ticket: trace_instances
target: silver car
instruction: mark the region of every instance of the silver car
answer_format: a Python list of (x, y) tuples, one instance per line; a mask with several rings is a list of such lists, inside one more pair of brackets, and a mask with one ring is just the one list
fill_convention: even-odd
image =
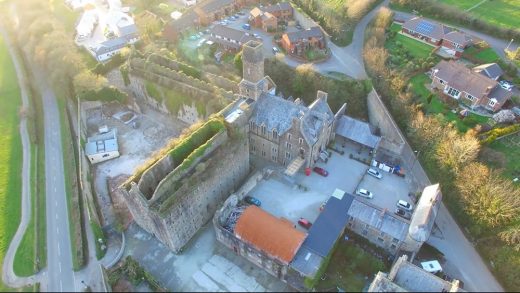
[(363, 197), (370, 199), (374, 198), (373, 197), (373, 194), (369, 191), (365, 189), (360, 188), (356, 190), (356, 194)]

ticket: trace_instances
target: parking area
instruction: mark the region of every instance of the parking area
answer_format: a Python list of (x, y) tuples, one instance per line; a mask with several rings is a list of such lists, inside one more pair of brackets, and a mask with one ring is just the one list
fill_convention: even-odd
[(383, 177), (379, 179), (369, 175), (364, 176), (359, 185), (359, 188), (367, 189), (369, 191), (373, 193), (373, 198), (367, 200), (379, 207), (393, 212), (396, 208), (396, 204), (399, 200), (403, 200), (413, 204), (412, 199), (408, 196), (410, 189), (407, 183), (403, 178), (393, 174), (378, 170)]

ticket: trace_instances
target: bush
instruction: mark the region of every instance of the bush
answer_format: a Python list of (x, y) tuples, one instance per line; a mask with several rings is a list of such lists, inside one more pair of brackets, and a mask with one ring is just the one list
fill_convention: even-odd
[(506, 127), (493, 129), (492, 130), (488, 132), (483, 135), (483, 139), (481, 141), (482, 144), (489, 144), (495, 141), (496, 139), (501, 137), (515, 132), (520, 131), (520, 124), (517, 124)]
[(127, 95), (116, 88), (112, 86), (104, 87), (98, 91), (88, 91), (80, 95), (80, 99), (88, 101), (101, 101), (106, 102), (117, 101), (121, 103), (126, 102)]

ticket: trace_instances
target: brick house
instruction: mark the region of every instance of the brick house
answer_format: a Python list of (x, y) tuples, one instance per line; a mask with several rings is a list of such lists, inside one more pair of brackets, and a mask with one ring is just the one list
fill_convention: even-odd
[(255, 38), (244, 31), (238, 30), (225, 26), (219, 24), (213, 27), (210, 31), (210, 40), (214, 42), (219, 45), (222, 49), (235, 52), (240, 50), (242, 47), (242, 45), (251, 40), (255, 40)]
[(449, 32), (449, 28), (442, 24), (435, 22), (426, 20), (420, 17), (415, 17), (405, 22), (402, 26), (402, 33), (406, 34), (414, 38), (416, 38), (426, 42), (432, 45), (437, 46), (441, 45), (443, 37)]
[(293, 19), (293, 9), (292, 5), (288, 2), (283, 2), (276, 4), (267, 6), (262, 8), (263, 11), (271, 14), (275, 16), (278, 20), (279, 21), (285, 21), (285, 22), (289, 21)]
[(444, 52), (458, 58), (460, 57), (465, 49), (472, 44), (471, 38), (466, 34), (462, 32), (454, 30), (442, 24), (424, 19), (420, 17), (415, 17), (403, 23), (401, 31), (404, 34), (423, 41), (432, 45), (442, 48)]
[(456, 57), (460, 57), (465, 49), (472, 43), (468, 35), (457, 31), (452, 31), (446, 34), (445, 34), (443, 38), (441, 43), (441, 47), (448, 53)]
[(468, 105), (472, 108), (482, 107), (490, 111), (495, 112), (501, 109), (505, 102), (511, 99), (512, 93), (502, 88), (497, 81), (474, 71), (468, 68), (461, 63), (453, 61), (444, 61), (444, 60), (431, 69), (432, 87), (441, 90), (443, 94), (460, 101)]
[(254, 27), (260, 28), (265, 31), (273, 31), (277, 29), (278, 23), (278, 19), (272, 14), (271, 13), (262, 11), (260, 8), (256, 7), (250, 11), (249, 18), (249, 23)]
[(309, 49), (325, 49), (327, 45), (326, 40), (323, 33), (320, 28), (316, 26), (308, 29), (294, 32), (286, 33), (282, 36), (281, 41), (281, 46), (290, 54), (301, 56)]

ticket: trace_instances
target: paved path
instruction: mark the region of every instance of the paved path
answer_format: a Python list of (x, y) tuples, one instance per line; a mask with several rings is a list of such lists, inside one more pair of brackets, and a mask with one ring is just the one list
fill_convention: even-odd
[(442, 204), (435, 222), (441, 231), (442, 237), (431, 236), (427, 242), (443, 253), (450, 264), (454, 265), (458, 270), (464, 282), (465, 290), (479, 292), (503, 292), (504, 290), (491, 273), (474, 247), (467, 239), (445, 206)]
[[(19, 277), (14, 273), (13, 266), (16, 252), (24, 235), (31, 218), (31, 214), (30, 185), (31, 187), (30, 169), (31, 157), (30, 142), (27, 129), (27, 120), (25, 116), (21, 116), (20, 131), (22, 141), (23, 155), (22, 171), (21, 218), (20, 224), (12, 240), (4, 257), (4, 261), (2, 265), (2, 279), (4, 283), (11, 287), (17, 288), (34, 284), (39, 279), (39, 275), (28, 277)], [(27, 84), (23, 70), (21, 66), (19, 58), (3, 28), (0, 26), (0, 32), (10, 53), (12, 61), (15, 67), (18, 82), (22, 99), (22, 108), (29, 108), (28, 92)]]
[(47, 81), (44, 73), (37, 68), (33, 66), (33, 71), (34, 81), (42, 97), (44, 113), (44, 125), (45, 133), (44, 140), (45, 144), (46, 204), (47, 226), (47, 257), (48, 261), (47, 276), (47, 291), (76, 291), (75, 282), (75, 277), (72, 268), (72, 255), (66, 194), (63, 159), (63, 153), (61, 139), (60, 115), (56, 97)]

